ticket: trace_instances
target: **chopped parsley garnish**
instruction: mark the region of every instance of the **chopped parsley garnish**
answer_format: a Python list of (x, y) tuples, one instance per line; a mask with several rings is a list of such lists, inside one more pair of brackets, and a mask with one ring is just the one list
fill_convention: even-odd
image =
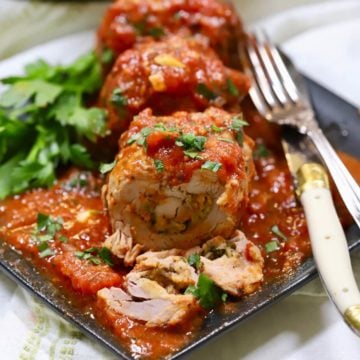
[(78, 188), (83, 188), (87, 186), (88, 186), (88, 180), (86, 175), (82, 173), (78, 174), (64, 184), (63, 186), (66, 190)]
[(39, 252), (43, 252), (45, 250), (49, 248), (49, 243), (46, 241), (41, 241), (37, 246), (37, 247), (39, 251)]
[(51, 216), (40, 213), (38, 213), (37, 218), (37, 232), (44, 232), (46, 235), (53, 236), (60, 230), (62, 229), (64, 223), (63, 218), (60, 217), (56, 218), (51, 217)]
[(237, 143), (241, 146), (243, 146), (244, 140), (244, 135), (242, 131), (241, 130), (237, 132), (236, 135), (236, 139)]
[(105, 48), (102, 53), (101, 58), (101, 62), (105, 64), (110, 64), (114, 59), (114, 55), (113, 51), (109, 48)]
[(204, 146), (206, 141), (206, 137), (202, 136), (196, 136), (193, 142), (193, 146), (194, 148), (200, 150), (198, 151), (202, 151), (204, 150)]
[(149, 35), (157, 39), (165, 35), (165, 32), (163, 28), (159, 27), (156, 27), (152, 28), (147, 31), (148, 35)]
[(161, 131), (166, 131), (167, 129), (163, 123), (158, 123), (154, 125), (154, 129)]
[(201, 264), (200, 255), (196, 253), (189, 255), (188, 260), (189, 265), (193, 266), (194, 267), (198, 270), (200, 269)]
[(176, 139), (175, 144), (180, 147), (184, 148), (184, 155), (189, 157), (193, 159), (197, 159), (201, 160), (202, 158), (200, 154), (200, 152), (204, 150), (205, 149), (205, 145), (207, 138), (204, 136), (197, 136), (191, 133), (187, 133), (189, 134), (183, 134), (178, 138)]
[(106, 247), (99, 248), (95, 247), (90, 248), (83, 251), (77, 251), (74, 253), (77, 258), (89, 261), (90, 262), (95, 265), (99, 265), (103, 263), (111, 267), (112, 266), (114, 265), (112, 261), (112, 254), (110, 250)]
[(173, 18), (176, 20), (180, 20), (182, 16), (180, 11), (176, 11), (178, 12), (174, 13)]
[(216, 173), (222, 166), (222, 164), (218, 162), (212, 161), (206, 161), (201, 167), (202, 169), (206, 169)]
[(239, 97), (239, 92), (232, 79), (230, 78), (228, 78), (226, 82), (227, 84), (227, 88), (230, 94), (237, 97), (238, 95)]
[(133, 23), (132, 24), (138, 35), (143, 36), (149, 35), (156, 39), (160, 38), (160, 37), (165, 35), (165, 31), (163, 28), (159, 27), (147, 28), (147, 21), (145, 17), (142, 21), (140, 21)]
[(104, 263), (108, 265), (108, 266), (112, 266), (114, 265), (112, 261), (112, 254), (110, 250), (106, 247), (103, 247), (98, 250), (98, 255)]
[(41, 214), (43, 213), (38, 213), (37, 218), (37, 231), (41, 231), (45, 229), (49, 221), (50, 217), (49, 215)]
[(47, 187), (53, 185), (56, 179), (57, 168), (70, 163), (87, 168), (94, 168), (94, 163), (83, 143), (84, 138), (94, 142), (99, 137), (107, 134), (105, 111), (99, 108), (86, 108), (87, 100), (99, 90), (102, 82), (101, 65), (95, 53), (88, 53), (67, 66), (51, 65), (42, 60), (37, 61), (26, 66), (24, 75), (5, 78), (1, 81), (8, 87), (0, 96), (0, 199), (36, 187)]
[(138, 141), (141, 136), (141, 134), (139, 133), (137, 133), (133, 135), (127, 140), (127, 144), (130, 145)]
[(62, 243), (67, 243), (69, 240), (66, 236), (62, 235), (61, 236), (60, 234), (59, 239)]
[[(180, 133), (179, 137), (177, 137), (174, 144), (184, 149), (184, 155), (189, 157), (193, 159), (203, 159), (200, 155), (201, 152), (204, 151), (207, 138), (204, 136), (198, 136), (192, 133), (188, 133), (186, 134)], [(127, 140), (127, 144), (130, 145), (135, 143), (147, 149), (147, 137), (155, 131), (165, 132), (179, 132), (179, 129), (175, 127), (171, 127), (167, 128), (163, 123), (158, 123), (151, 127), (146, 127), (141, 129), (140, 132), (134, 134)], [(159, 172), (163, 170), (163, 168), (159, 162), (157, 167), (156, 162), (155, 165)]]
[(259, 158), (264, 158), (269, 156), (270, 154), (270, 152), (265, 145), (265, 144), (259, 143), (254, 151), (254, 157)]
[(143, 20), (132, 24), (132, 25), (138, 34), (142, 36), (145, 35), (146, 21), (147, 20)]
[(149, 127), (144, 127), (146, 128), (141, 129), (140, 133), (138, 133), (137, 139), (136, 141), (138, 145), (142, 146), (146, 149), (147, 148), (147, 144), (146, 140), (147, 136), (151, 134), (153, 131), (153, 129)]
[(266, 253), (270, 253), (276, 251), (280, 249), (280, 247), (277, 241), (273, 240), (268, 242), (265, 245), (265, 249)]
[(175, 144), (178, 146), (182, 147), (186, 150), (193, 151), (202, 151), (204, 150), (204, 146), (207, 139), (205, 136), (197, 136), (191, 133), (187, 134), (183, 134), (176, 140)]
[(109, 172), (115, 167), (116, 163), (116, 158), (113, 162), (109, 163), (101, 163), (99, 167), (99, 170), (101, 174), (104, 174)]
[(185, 155), (193, 159), (195, 159), (202, 160), (203, 158), (201, 156), (199, 151), (185, 150), (184, 152), (184, 156)]
[(40, 234), (35, 232), (35, 234), (34, 232), (35, 238), (38, 242), (38, 244), (43, 243), (50, 241), (53, 241), (54, 237), (54, 235), (47, 234), (41, 235)]
[(242, 114), (238, 114), (240, 115), (235, 116), (232, 118), (232, 122), (229, 128), (233, 130), (237, 133), (235, 134), (236, 140), (240, 146), (243, 146), (244, 136), (243, 131), (243, 127), (250, 125), (242, 118)]
[(153, 131), (152, 128), (148, 127), (144, 127), (146, 128), (142, 128), (140, 132), (143, 137), (146, 137)]
[(223, 131), (225, 129), (223, 128), (217, 127), (216, 125), (212, 124), (211, 126), (211, 130), (214, 132), (218, 133)]
[(217, 139), (220, 141), (230, 143), (234, 143), (234, 141), (233, 140), (228, 138), (224, 138), (218, 137)]
[(153, 128), (149, 127), (141, 128), (140, 132), (136, 133), (130, 137), (127, 141), (127, 144), (130, 145), (136, 142), (138, 145), (143, 146), (146, 150), (147, 146), (146, 137), (155, 131), (164, 131), (169, 130), (161, 123), (157, 123)]
[[(48, 257), (55, 254), (53, 250), (49, 246), (49, 242), (55, 240), (55, 236), (63, 227), (63, 219), (60, 217), (54, 218), (48, 215), (42, 213), (38, 213), (37, 220), (36, 229), (34, 233), (34, 237), (37, 242), (37, 246), (39, 253), (40, 258)], [(64, 236), (62, 234), (59, 238), (60, 241), (65, 242), (60, 238)]]
[(142, 136), (140, 136), (137, 141), (137, 144), (144, 147), (145, 149), (147, 148), (146, 137)]
[(242, 130), (244, 126), (248, 126), (250, 124), (243, 119), (242, 114), (240, 114), (233, 117), (232, 118), (232, 122), (230, 128), (233, 130), (237, 131), (241, 131)]
[(46, 248), (48, 249), (45, 249), (39, 253), (39, 257), (42, 258), (48, 257), (53, 255), (56, 253), (50, 248)]
[(154, 158), (154, 163), (155, 167), (158, 172), (163, 172), (165, 168), (163, 162), (161, 160), (155, 159)]
[(286, 235), (279, 229), (278, 225), (273, 225), (271, 228), (272, 233), (273, 233), (280, 238), (285, 241), (289, 240), (288, 239)]
[(166, 128), (166, 131), (171, 132), (180, 132), (179, 128), (178, 128), (175, 126), (171, 126), (168, 128)]
[(122, 90), (119, 88), (115, 88), (112, 93), (111, 98), (110, 96), (110, 101), (118, 110), (122, 110), (127, 106), (128, 102), (127, 97), (123, 95)]
[(202, 83), (198, 84), (196, 89), (197, 93), (198, 93), (204, 97), (209, 101), (214, 100), (218, 97), (217, 96), (206, 84)]
[(190, 286), (185, 290), (185, 294), (191, 294), (197, 298), (198, 298), (200, 305), (205, 309), (212, 309), (218, 304), (227, 300), (227, 293), (225, 296), (223, 291), (214, 283), (215, 282), (203, 274), (200, 274), (198, 281), (196, 286)]

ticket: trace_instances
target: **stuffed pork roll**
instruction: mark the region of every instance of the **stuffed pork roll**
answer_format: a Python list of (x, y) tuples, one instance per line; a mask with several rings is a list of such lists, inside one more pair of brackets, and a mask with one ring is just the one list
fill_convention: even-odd
[[(177, 112), (170, 116), (154, 116), (148, 108), (135, 117), (128, 131), (123, 134), (120, 145), (121, 150), (116, 159), (116, 164), (108, 178), (108, 182), (104, 189), (104, 196), (109, 213), (114, 233), (105, 243), (116, 255), (123, 258), (127, 257), (125, 262), (131, 263), (141, 249), (162, 250), (175, 248), (186, 249), (199, 245), (210, 238), (217, 235), (228, 237), (232, 235), (238, 224), (239, 217), (247, 202), (249, 182), (254, 172), (252, 157), (252, 140), (244, 134), (243, 127), (246, 123), (238, 116), (232, 115), (221, 109), (210, 108), (202, 113)], [(135, 247), (135, 254), (131, 251)]]
[[(231, 67), (238, 64), (237, 48), (238, 36), (243, 35), (243, 28), (238, 17), (231, 4), (216, 0), (169, 0), (165, 1), (143, 0), (117, 0), (107, 10), (98, 31), (98, 42), (97, 49), (104, 62), (110, 62), (121, 53), (147, 38), (158, 40), (173, 34), (184, 36), (195, 36), (200, 40), (209, 45), (215, 50), (224, 63)], [(113, 54), (110, 58), (108, 54)]]
[(211, 106), (234, 110), (238, 109), (239, 99), (248, 92), (250, 85), (250, 79), (241, 72), (227, 68), (210, 48), (194, 39), (185, 39), (177, 36), (173, 36), (158, 42), (149, 42), (140, 44), (133, 49), (127, 51), (120, 55), (108, 76), (100, 94), (100, 105), (108, 111), (108, 127), (117, 138), (121, 133), (127, 129), (132, 118), (142, 110), (148, 107), (152, 108), (155, 115), (169, 115), (176, 111), (182, 110), (191, 111), (202, 111)]

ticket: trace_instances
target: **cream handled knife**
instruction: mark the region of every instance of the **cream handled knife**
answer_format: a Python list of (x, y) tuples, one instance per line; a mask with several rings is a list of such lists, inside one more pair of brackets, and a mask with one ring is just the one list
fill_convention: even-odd
[(296, 185), (296, 192), (303, 206), (309, 232), (313, 254), (321, 280), (329, 296), (351, 329), (360, 337), (360, 293), (353, 274), (346, 237), (335, 208), (331, 193), (327, 174), (325, 169), (318, 161), (314, 162), (311, 158), (315, 154), (307, 149), (310, 144), (306, 144), (306, 139), (299, 140), (291, 136), (291, 130), (285, 129), (282, 142), (288, 164)]

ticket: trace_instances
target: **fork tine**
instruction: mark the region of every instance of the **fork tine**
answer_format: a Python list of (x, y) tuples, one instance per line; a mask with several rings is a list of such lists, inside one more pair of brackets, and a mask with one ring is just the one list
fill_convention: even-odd
[(266, 37), (262, 31), (257, 31), (255, 35), (253, 33), (254, 39), (255, 37), (257, 49), (266, 72), (269, 79), (272, 85), (272, 88), (275, 94), (281, 105), (285, 106), (291, 98), (286, 95), (287, 93), (282, 84), (281, 80), (272, 60), (269, 54), (269, 52), (266, 46)]
[(283, 85), (286, 90), (288, 95), (291, 99), (295, 103), (299, 101), (299, 94), (296, 86), (278, 50), (272, 43), (266, 33), (264, 31), (264, 35), (266, 39), (265, 45), (268, 49), (268, 50), (271, 55), (274, 65), (281, 77)]
[(254, 41), (256, 44), (256, 38), (250, 37), (246, 43), (246, 47), (250, 62), (252, 66), (254, 77), (256, 81), (258, 86), (258, 90), (262, 93), (262, 95), (269, 106), (273, 108), (279, 107), (281, 105), (278, 101), (274, 96), (272, 91), (272, 87), (268, 80), (268, 79), (264, 71), (263, 66), (256, 49), (254, 45)]
[(271, 117), (271, 111), (270, 109), (264, 100), (264, 99), (257, 83), (255, 82), (249, 92), (251, 99), (258, 110), (265, 118), (269, 118), (270, 115)]
[[(251, 88), (249, 92), (251, 98), (255, 106), (261, 114), (265, 117), (267, 117), (271, 112), (271, 110), (267, 104), (260, 90), (256, 81), (255, 82), (253, 71), (247, 55), (245, 51), (241, 51), (240, 54), (241, 61), (246, 75), (253, 79)], [(244, 50), (242, 46), (241, 48), (243, 50)]]

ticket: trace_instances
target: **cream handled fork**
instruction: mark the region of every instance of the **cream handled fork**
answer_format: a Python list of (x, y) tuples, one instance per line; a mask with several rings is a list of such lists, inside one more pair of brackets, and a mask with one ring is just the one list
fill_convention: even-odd
[[(263, 34), (260, 40), (254, 35), (250, 35), (246, 44), (246, 51), (242, 57), (244, 68), (247, 73), (253, 77), (253, 85), (250, 91), (250, 96), (260, 113), (268, 120), (281, 125), (291, 125), (310, 138), (314, 144), (325, 162), (344, 201), (356, 223), (360, 228), (360, 189), (356, 182), (340, 160), (318, 125), (310, 105), (303, 91), (299, 90), (292, 78), (281, 56), (277, 50)], [(305, 211), (314, 257), (323, 283), (331, 299), (346, 321), (356, 333), (360, 336), (360, 293), (355, 281), (352, 269), (345, 235), (336, 212), (329, 188), (326, 171), (320, 164), (304, 162), (294, 168), (291, 153), (286, 153), (290, 169), (298, 182), (298, 194)], [(298, 76), (293, 68), (293, 73)]]

